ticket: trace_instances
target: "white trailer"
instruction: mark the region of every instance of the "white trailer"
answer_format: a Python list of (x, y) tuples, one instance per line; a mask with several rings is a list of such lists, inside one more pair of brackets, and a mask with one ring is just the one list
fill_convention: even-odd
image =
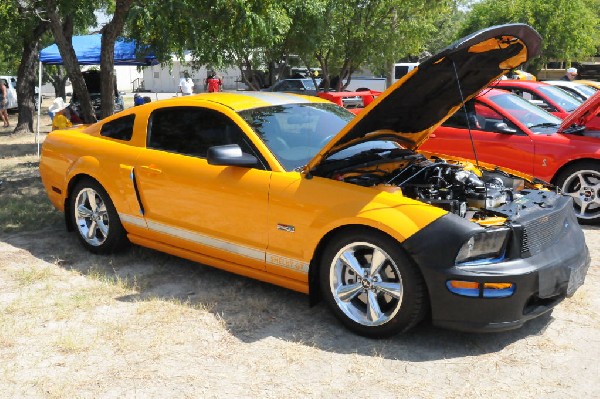
[(345, 90), (350, 91), (361, 91), (361, 89), (368, 89), (374, 91), (383, 91), (387, 88), (386, 79), (384, 78), (376, 78), (356, 77), (352, 77), (350, 83)]
[(17, 80), (16, 76), (0, 76), (0, 82), (5, 85), (7, 98), (6, 109), (13, 109), (18, 107), (17, 100), (17, 95), (16, 88)]

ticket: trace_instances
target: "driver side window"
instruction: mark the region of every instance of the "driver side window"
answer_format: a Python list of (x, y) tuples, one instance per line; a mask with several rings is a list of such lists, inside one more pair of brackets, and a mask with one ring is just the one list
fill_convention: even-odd
[(473, 101), (469, 101), (455, 113), (446, 120), (443, 124), (443, 126), (456, 128), (463, 129), (482, 130), (482, 126), (479, 121), (476, 114), (475, 106)]
[(230, 144), (238, 144), (244, 153), (249, 153), (256, 156), (256, 153), (238, 125), (225, 115), (217, 111), (199, 107), (171, 107), (154, 110), (151, 116), (148, 131), (147, 147), (206, 159), (208, 147)]
[(487, 105), (479, 102), (477, 102), (475, 107), (477, 119), (481, 130), (499, 133), (509, 133), (517, 134), (522, 133), (517, 126)]

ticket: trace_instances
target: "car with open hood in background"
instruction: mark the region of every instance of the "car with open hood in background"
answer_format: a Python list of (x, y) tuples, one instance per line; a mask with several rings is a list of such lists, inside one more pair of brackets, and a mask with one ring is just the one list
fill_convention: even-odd
[(346, 91), (338, 92), (334, 91), (322, 92), (317, 93), (320, 98), (326, 99), (334, 103), (347, 109), (354, 114), (358, 114), (378, 96), (383, 92), (366, 89), (368, 90), (363, 90), (354, 92)]
[[(100, 71), (96, 70), (90, 70), (82, 72), (85, 83), (91, 99), (92, 105), (96, 119), (101, 119), (102, 114), (101, 101), (101, 80)], [(118, 91), (115, 80), (114, 89), (114, 107), (113, 112), (119, 112), (124, 110), (124, 102), (122, 94)], [(77, 111), (79, 110), (79, 100), (73, 92), (70, 102), (71, 108)]]
[(536, 55), (540, 47), (540, 35), (527, 25), (515, 24), (487, 28), (462, 39), (421, 63), (356, 115), (319, 97), (265, 92), (215, 93), (158, 101), (125, 110), (92, 125), (50, 132), (43, 145), (40, 166), (42, 180), (52, 204), (65, 214), (66, 223), (87, 249), (98, 254), (112, 252), (131, 242), (308, 294), (312, 305), (322, 299), (343, 324), (356, 333), (371, 337), (389, 336), (409, 329), (428, 316), (436, 326), (472, 331), (496, 331), (514, 328), (552, 309), (582, 285), (591, 259), (581, 229), (577, 222), (570, 197), (554, 192), (528, 177), (510, 174), (495, 167), (427, 157), (413, 151), (447, 118), (492, 81)]
[(470, 101), (460, 110), (444, 122), (419, 149), (463, 158), (472, 159), (519, 171), (556, 185), (565, 193), (573, 197), (576, 213), (580, 222), (600, 224), (600, 131), (588, 128), (589, 120), (595, 120), (600, 110), (600, 92), (595, 94), (576, 110), (563, 120), (533, 105), (512, 93), (496, 89), (487, 89)]

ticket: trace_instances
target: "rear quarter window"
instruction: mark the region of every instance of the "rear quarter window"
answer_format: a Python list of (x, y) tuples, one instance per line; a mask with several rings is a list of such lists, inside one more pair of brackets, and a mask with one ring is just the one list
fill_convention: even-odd
[(133, 134), (133, 128), (135, 117), (134, 113), (114, 120), (106, 123), (102, 127), (100, 133), (102, 136), (125, 141), (130, 141)]

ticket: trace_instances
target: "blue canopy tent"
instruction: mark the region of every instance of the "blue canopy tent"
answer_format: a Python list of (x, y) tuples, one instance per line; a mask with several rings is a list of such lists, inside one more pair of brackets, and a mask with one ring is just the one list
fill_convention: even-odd
[[(118, 38), (114, 47), (114, 65), (142, 66), (153, 65), (157, 63), (155, 56), (150, 53), (141, 56), (136, 50), (137, 45), (134, 40), (122, 38)], [(80, 65), (100, 65), (101, 59), (101, 34), (90, 34), (92, 35), (72, 36), (72, 44), (76, 54), (77, 60)], [(62, 65), (63, 61), (57, 45), (54, 44), (41, 50), (39, 60), (39, 77), (38, 104), (41, 104), (42, 65)], [(38, 144), (38, 157), (39, 155), (39, 127), (41, 111), (41, 106), (38, 106), (38, 119), (36, 137)]]
[[(91, 34), (93, 35), (75, 36), (72, 37), (72, 43), (79, 65), (99, 65), (101, 54), (101, 34)], [(114, 51), (114, 65), (127, 65), (140, 66), (151, 65), (156, 62), (155, 57), (151, 54), (140, 57), (136, 52), (136, 42), (133, 40), (120, 38), (115, 42)], [(54, 44), (41, 50), (40, 55), (40, 63), (46, 65), (62, 65), (63, 61), (57, 45)]]

